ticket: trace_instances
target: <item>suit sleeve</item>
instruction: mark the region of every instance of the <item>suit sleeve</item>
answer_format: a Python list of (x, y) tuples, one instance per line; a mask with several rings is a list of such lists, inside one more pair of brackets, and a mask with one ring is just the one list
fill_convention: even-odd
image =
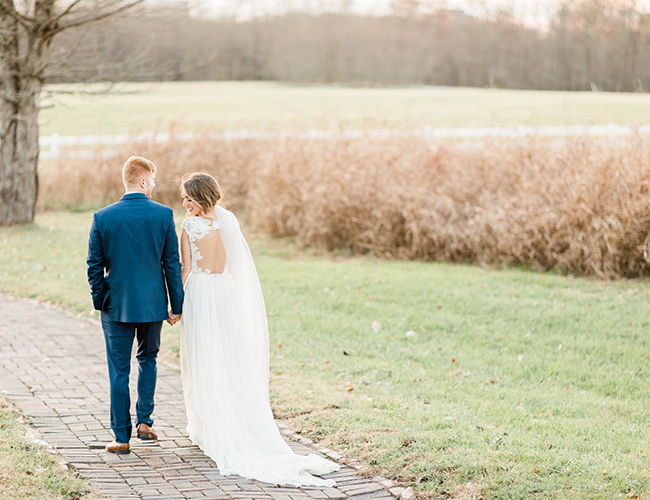
[(169, 296), (172, 313), (179, 314), (182, 312), (182, 306), (184, 298), (184, 294), (181, 276), (181, 268), (179, 256), (179, 246), (172, 212), (170, 216), (162, 258), (162, 264), (164, 269), (167, 288)]
[(93, 216), (93, 220), (90, 231), (88, 247), (87, 266), (87, 275), (90, 286), (94, 309), (101, 311), (105, 297), (106, 287), (104, 270), (105, 268), (105, 261), (100, 233), (97, 227), (95, 216)]

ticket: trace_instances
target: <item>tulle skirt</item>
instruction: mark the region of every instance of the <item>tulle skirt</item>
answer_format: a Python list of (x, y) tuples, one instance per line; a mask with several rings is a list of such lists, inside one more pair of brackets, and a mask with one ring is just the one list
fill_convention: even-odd
[(187, 430), (191, 440), (216, 462), (223, 475), (234, 474), (275, 484), (302, 486), (332, 486), (335, 482), (312, 476), (325, 474), (338, 470), (339, 465), (313, 454), (306, 456), (296, 455), (284, 441), (274, 421), (270, 406), (265, 376), (253, 360), (253, 336), (242, 308), (243, 300), (234, 280), (227, 270), (220, 274), (193, 273), (189, 276), (186, 286), (181, 323), (181, 369), (188, 424)]

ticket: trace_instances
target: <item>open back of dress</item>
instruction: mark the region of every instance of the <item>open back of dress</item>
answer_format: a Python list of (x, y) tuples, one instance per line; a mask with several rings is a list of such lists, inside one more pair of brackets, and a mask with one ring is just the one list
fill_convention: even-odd
[(223, 273), (226, 266), (226, 254), (219, 229), (213, 229), (206, 234), (201, 240), (195, 240), (196, 250), (201, 257), (199, 264), (203, 271), (210, 274), (219, 274)]
[(191, 248), (192, 260), (192, 273), (221, 274), (226, 270), (227, 262), (227, 258), (217, 221), (210, 220), (199, 217), (195, 217), (182, 224), (188, 234)]

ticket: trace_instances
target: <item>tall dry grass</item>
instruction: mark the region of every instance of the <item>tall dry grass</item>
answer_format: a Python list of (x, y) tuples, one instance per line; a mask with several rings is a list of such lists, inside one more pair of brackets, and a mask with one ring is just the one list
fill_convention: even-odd
[(186, 171), (204, 170), (216, 176), (224, 188), (230, 208), (245, 216), (253, 227), (277, 236), (294, 236), (301, 246), (373, 254), (380, 257), (528, 266), (537, 270), (556, 270), (577, 275), (596, 275), (606, 279), (647, 275), (650, 267), (643, 257), (644, 242), (650, 230), (650, 142), (641, 136), (622, 144), (599, 140), (566, 142), (558, 146), (539, 140), (489, 144), (482, 150), (464, 150), (453, 145), (432, 147), (421, 140), (351, 140), (329, 141), (290, 140), (204, 141), (133, 147), (117, 158), (88, 160), (66, 159), (42, 166), (40, 208), (95, 206), (118, 199), (123, 191), (120, 178), (121, 163), (131, 154), (144, 154), (159, 165), (156, 199), (167, 204), (179, 206), (178, 181)]

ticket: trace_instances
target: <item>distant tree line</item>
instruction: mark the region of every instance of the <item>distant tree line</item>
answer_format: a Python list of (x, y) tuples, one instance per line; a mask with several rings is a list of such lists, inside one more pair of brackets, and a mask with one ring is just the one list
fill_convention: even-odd
[(242, 20), (231, 17), (204, 19), (193, 17), (185, 10), (150, 10), (147, 16), (125, 14), (83, 33), (59, 37), (56, 50), (66, 55), (64, 63), (75, 68), (73, 79), (63, 71), (57, 81), (83, 80), (275, 80), (295, 82), (332, 82), (379, 85), (438, 85), (560, 90), (650, 91), (650, 15), (626, 0), (571, 0), (561, 4), (545, 28), (527, 27), (510, 12), (502, 10), (485, 16), (470, 16), (460, 11), (441, 9), (420, 13), (415, 9), (396, 9), (393, 14), (379, 17), (355, 14), (348, 11), (311, 13), (291, 12)]

